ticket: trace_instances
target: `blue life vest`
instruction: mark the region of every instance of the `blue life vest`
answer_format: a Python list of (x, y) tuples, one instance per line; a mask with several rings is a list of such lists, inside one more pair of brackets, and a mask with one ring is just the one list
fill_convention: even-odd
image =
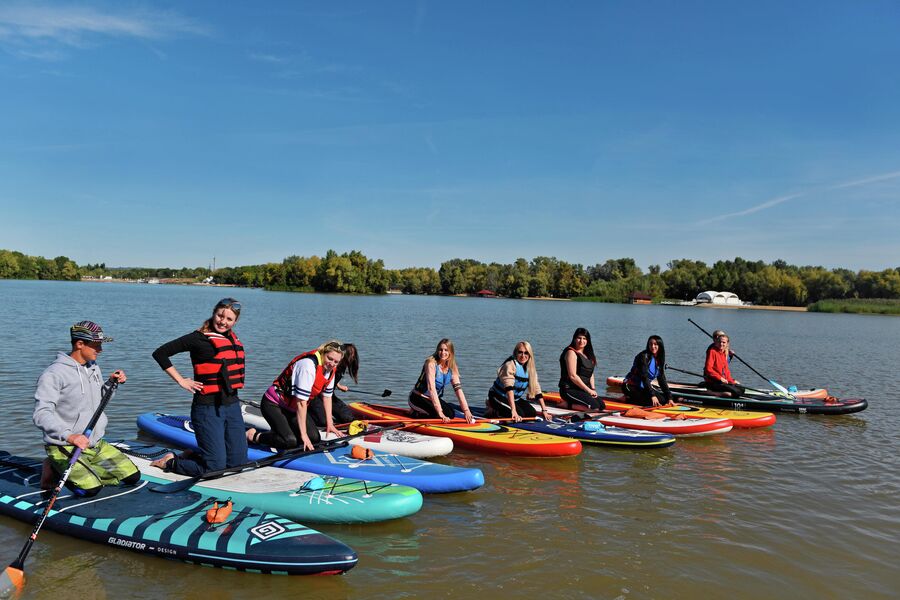
[[(641, 389), (644, 389), (644, 383), (641, 374), (641, 360), (644, 353), (640, 352), (635, 358), (631, 369), (625, 379), (628, 384), (632, 386), (636, 386)], [(651, 356), (650, 361), (648, 366), (648, 370), (651, 380), (656, 379), (659, 375), (659, 367), (655, 357)]]
[(517, 361), (511, 356), (501, 365), (500, 370), (502, 370), (505, 364), (510, 361), (514, 362), (516, 369), (514, 386), (510, 388), (504, 387), (501, 382), (499, 376), (495, 380), (489, 392), (491, 394), (505, 402), (507, 398), (506, 392), (510, 389), (513, 391), (515, 400), (520, 400), (525, 399), (527, 393), (529, 381), (529, 376), (523, 365)]
[[(435, 362), (435, 381), (434, 379), (435, 389), (439, 398), (442, 399), (443, 393), (445, 388), (452, 385), (452, 368), (446, 372), (442, 372), (439, 365)], [(414, 388), (416, 392), (427, 398), (429, 397), (428, 387), (426, 381), (426, 366), (424, 366)]]

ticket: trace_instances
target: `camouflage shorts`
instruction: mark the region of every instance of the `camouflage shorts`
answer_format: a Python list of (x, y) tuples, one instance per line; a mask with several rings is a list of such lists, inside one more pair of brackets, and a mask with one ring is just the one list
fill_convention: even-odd
[[(67, 485), (87, 490), (106, 485), (116, 485), (126, 478), (138, 472), (137, 467), (118, 449), (101, 439), (94, 447), (85, 449), (81, 454), (67, 481)], [(68, 463), (75, 447), (71, 445), (62, 446), (46, 445), (45, 449), (55, 472), (60, 476), (68, 467)]]

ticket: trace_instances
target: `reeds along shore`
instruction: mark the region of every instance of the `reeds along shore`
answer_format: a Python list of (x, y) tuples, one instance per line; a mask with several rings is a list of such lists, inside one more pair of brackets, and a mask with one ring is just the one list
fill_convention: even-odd
[(819, 301), (808, 306), (808, 311), (813, 312), (842, 313), (867, 314), (900, 315), (900, 300), (894, 299), (843, 299), (839, 300), (829, 299)]

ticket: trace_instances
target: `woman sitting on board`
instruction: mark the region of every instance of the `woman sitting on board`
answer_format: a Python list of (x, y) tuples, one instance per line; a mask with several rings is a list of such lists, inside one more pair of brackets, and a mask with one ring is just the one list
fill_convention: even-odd
[[(152, 355), (162, 369), (183, 389), (192, 393), (191, 420), (197, 442), (199, 453), (187, 452), (177, 456), (169, 452), (150, 464), (165, 470), (194, 477), (207, 472), (243, 464), (247, 461), (247, 448), (238, 390), (244, 387), (244, 347), (232, 329), (240, 317), (241, 304), (233, 298), (224, 298), (215, 305), (212, 315), (197, 330), (164, 344), (155, 350)], [(193, 379), (183, 377), (171, 362), (171, 356), (189, 351), (193, 370)]]
[(321, 438), (309, 408), (312, 399), (321, 396), (325, 421), (325, 430), (340, 437), (344, 435), (334, 425), (332, 415), (332, 399), (336, 370), (343, 356), (342, 345), (337, 341), (328, 341), (314, 350), (303, 353), (293, 358), (264, 394), (260, 404), (261, 413), (271, 427), (269, 432), (258, 432), (254, 427), (247, 430), (246, 437), (249, 442), (280, 449), (302, 446), (306, 450), (312, 450)]
[[(707, 351), (708, 355), (709, 351), (715, 348), (716, 344), (715, 340), (720, 336), (728, 336), (724, 330), (714, 330), (712, 334), (712, 343), (708, 346)], [(734, 356), (734, 352), (730, 348), (730, 339), (726, 344), (726, 353), (729, 366)]]
[(535, 367), (535, 358), (530, 342), (520, 341), (514, 347), (513, 354), (502, 363), (498, 370), (496, 379), (489, 391), (486, 403), (488, 416), (512, 418), (518, 423), (524, 419), (537, 417), (535, 407), (530, 403), (537, 400), (540, 404), (543, 418), (549, 421), (551, 417), (544, 401)]
[(734, 398), (738, 398), (745, 393), (745, 388), (731, 376), (729, 364), (729, 337), (723, 333), (716, 337), (711, 347), (707, 349), (706, 358), (703, 372), (705, 384), (710, 391), (727, 393)]
[(562, 352), (559, 358), (560, 369), (559, 392), (561, 397), (570, 409), (575, 404), (583, 405), (595, 410), (602, 410), (605, 406), (595, 389), (594, 370), (597, 361), (593, 349), (589, 331), (584, 328), (577, 328), (574, 333), (571, 342)]
[[(657, 335), (651, 335), (647, 341), (646, 348), (635, 356), (631, 369), (623, 381), (623, 391), (629, 402), (642, 406), (657, 406), (673, 404), (665, 373), (665, 350), (662, 338)], [(652, 385), (655, 379), (658, 389)]]
[(448, 386), (454, 390), (466, 420), (471, 424), (474, 420), (461, 386), (459, 373), (455, 358), (455, 352), (453, 342), (444, 337), (438, 344), (434, 353), (425, 360), (419, 377), (413, 389), (409, 394), (408, 403), (414, 415), (430, 418), (438, 418), (445, 422), (449, 421), (454, 415), (453, 407), (443, 400), (442, 396)]
[[(346, 343), (341, 345), (343, 355), (335, 371), (334, 380), (334, 389), (344, 392), (350, 391), (348, 387), (340, 383), (345, 373), (349, 374), (354, 383), (358, 383), (358, 376), (359, 362), (357, 349), (354, 344)], [(331, 405), (332, 418), (335, 423), (348, 423), (354, 420), (353, 412), (336, 394), (332, 394)], [(322, 428), (327, 427), (327, 419), (325, 411), (325, 404), (321, 394), (311, 398), (308, 409), (316, 426)]]

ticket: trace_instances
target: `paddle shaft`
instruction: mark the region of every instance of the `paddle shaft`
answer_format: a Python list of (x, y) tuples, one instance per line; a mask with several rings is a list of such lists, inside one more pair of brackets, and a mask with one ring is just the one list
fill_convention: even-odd
[[(682, 373), (703, 378), (703, 375), (689, 371), (673, 367), (667, 364), (664, 368), (669, 369)], [(747, 386), (740, 384), (746, 389), (765, 394), (770, 394), (773, 392), (770, 390), (764, 390)], [(787, 394), (791, 399), (794, 396)], [(677, 394), (677, 390), (673, 393)]]
[[(777, 388), (784, 393), (788, 393), (787, 389), (762, 374), (752, 366), (735, 353), (731, 351), (731, 354), (743, 364), (760, 377)], [(687, 320), (690, 322), (708, 336), (715, 341), (712, 335), (690, 318)]]
[[(69, 461), (67, 468), (60, 478), (49, 499), (42, 514), (17, 558), (9, 567), (22, 570), (27, 556), (36, 539), (38, 534), (69, 476), (82, 453), (82, 448), (75, 446), (75, 449)], [(89, 438), (100, 417), (118, 385), (117, 380), (113, 377), (108, 380), (108, 388), (101, 398), (100, 403), (83, 433), (85, 437)]]

